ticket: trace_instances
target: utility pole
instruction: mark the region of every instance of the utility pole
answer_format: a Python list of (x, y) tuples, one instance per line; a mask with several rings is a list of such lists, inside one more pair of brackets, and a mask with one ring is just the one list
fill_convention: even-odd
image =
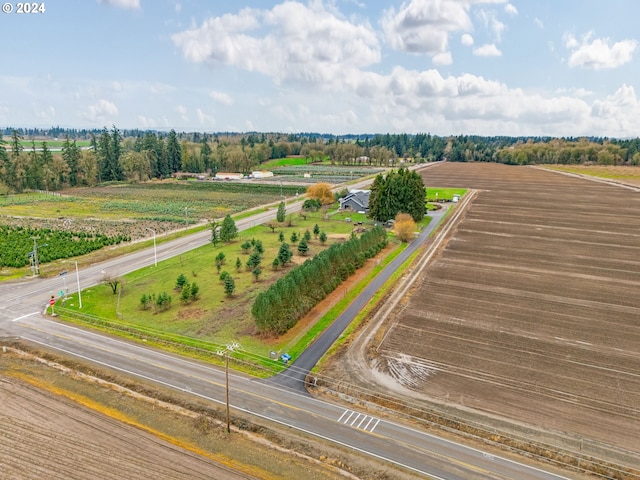
[(154, 266), (157, 267), (157, 257), (156, 238), (156, 232), (154, 229), (147, 227), (145, 228), (153, 233), (154, 254)]
[(230, 433), (230, 413), (229, 390), (229, 357), (232, 352), (241, 348), (239, 343), (235, 342), (226, 345), (224, 349), (218, 350), (216, 353), (221, 356), (225, 355), (225, 372), (226, 398), (226, 414), (227, 432)]
[(82, 301), (80, 284), (80, 280), (78, 267), (78, 263), (76, 260), (75, 262), (76, 276), (77, 282), (77, 286), (79, 302), (79, 308), (82, 309)]
[[(40, 274), (39, 265), (39, 261), (37, 249), (38, 248), (37, 241), (40, 237), (38, 236), (31, 237), (31, 238), (34, 242), (33, 258), (34, 264), (34, 275), (38, 275)], [(42, 247), (48, 246), (48, 244), (43, 244), (39, 246)]]
[(226, 389), (226, 416), (227, 432), (230, 433), (230, 413), (229, 390), (229, 352), (227, 349), (226, 356), (225, 367)]
[(34, 255), (34, 271), (35, 275), (39, 275), (39, 266), (37, 250), (37, 240), (40, 238), (37, 236), (33, 236), (35, 237), (30, 237), (33, 239), (34, 243), (34, 251), (33, 249)]

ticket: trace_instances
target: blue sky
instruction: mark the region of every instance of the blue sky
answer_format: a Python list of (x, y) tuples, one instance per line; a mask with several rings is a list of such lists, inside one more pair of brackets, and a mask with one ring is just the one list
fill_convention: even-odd
[(435, 134), (524, 135), (637, 137), (640, 133), (638, 20), (640, 4), (637, 0), (414, 0), (385, 2), (357, 0), (268, 1), (140, 0), (54, 0), (44, 2), (45, 13), (25, 14), (10, 13), (0, 14), (1, 67), (0, 72), (0, 127), (17, 126), (109, 127), (188, 131), (257, 131), (345, 133), (431, 133)]

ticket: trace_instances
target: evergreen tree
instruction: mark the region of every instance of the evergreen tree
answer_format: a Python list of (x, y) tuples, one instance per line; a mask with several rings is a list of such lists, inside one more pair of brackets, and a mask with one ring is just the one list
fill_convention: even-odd
[(9, 186), (8, 177), (8, 172), (10, 168), (10, 162), (8, 154), (5, 147), (6, 142), (2, 139), (2, 133), (0, 130), (0, 184), (4, 183), (5, 185)]
[(282, 266), (286, 266), (287, 264), (291, 259), (293, 255), (293, 253), (290, 249), (289, 244), (283, 242), (280, 246), (277, 256)]
[(252, 245), (250, 241), (248, 240), (241, 245), (242, 252), (246, 254), (248, 254), (250, 251), (252, 247)]
[(220, 230), (220, 239), (224, 242), (229, 242), (238, 236), (238, 229), (234, 221), (228, 213), (223, 220)]
[(71, 142), (68, 134), (63, 144), (62, 151), (62, 157), (69, 168), (68, 180), (70, 186), (75, 186), (79, 184), (79, 166), (81, 162), (81, 151), (77, 145), (75, 139)]
[(199, 287), (194, 281), (193, 283), (191, 283), (190, 294), (190, 298), (193, 302), (193, 300), (197, 300), (199, 297)]
[[(55, 170), (53, 163), (53, 156), (51, 152), (48, 148), (47, 143), (43, 141), (41, 151), (39, 156), (40, 158), (39, 162), (41, 170), (42, 179), (42, 183), (45, 190), (55, 190), (61, 186), (60, 176), (58, 174)], [(64, 171), (59, 173), (64, 175)]]
[(236, 288), (235, 281), (231, 276), (232, 275), (226, 275), (224, 279), (224, 290), (227, 296), (230, 297), (232, 296)]
[(175, 289), (178, 290), (182, 290), (184, 286), (188, 284), (188, 281), (186, 276), (182, 273), (176, 278)]
[(260, 274), (261, 276), (262, 271), (260, 267), (258, 266), (256, 266), (252, 271), (252, 273), (254, 277), (254, 281), (257, 282), (259, 279)]
[(14, 129), (12, 132), (11, 143), (10, 141), (11, 149), (11, 157), (16, 158), (20, 155), (23, 150), (22, 142), (22, 137), (20, 136), (18, 131)]
[(169, 169), (169, 173), (174, 173), (180, 170), (182, 163), (181, 152), (181, 148), (175, 130), (172, 129), (169, 134), (167, 140), (166, 148), (167, 164)]
[(421, 177), (415, 172), (403, 168), (396, 172), (391, 172), (385, 177), (381, 174), (376, 177), (372, 185), (369, 200), (369, 217), (377, 221), (386, 221), (393, 218), (399, 213), (408, 213), (416, 221), (421, 220), (426, 212), (424, 184)]
[(272, 268), (275, 272), (276, 271), (279, 269), (280, 265), (280, 261), (278, 257), (275, 257), (272, 263)]
[(262, 258), (260, 254), (256, 251), (254, 250), (250, 255), (246, 263), (247, 268), (250, 270), (260, 265)]
[(186, 283), (182, 289), (181, 293), (180, 298), (182, 302), (186, 303), (190, 300), (191, 294), (190, 296), (191, 288), (190, 283)]
[(279, 223), (283, 223), (285, 221), (286, 213), (286, 207), (284, 202), (280, 202), (277, 212), (276, 219)]
[(213, 170), (212, 166), (212, 150), (206, 138), (203, 138), (201, 147), (200, 152), (200, 159), (205, 171)]
[(307, 256), (305, 255), (307, 254), (309, 249), (308, 244), (306, 238), (303, 237), (301, 241), (299, 243), (297, 249), (299, 254), (303, 256)]
[(112, 141), (111, 152), (112, 157), (110, 160), (110, 167), (112, 174), (112, 179), (115, 180), (120, 181), (124, 179), (123, 173), (120, 164), (120, 158), (122, 154), (122, 137), (119, 130), (117, 129), (115, 125), (112, 125), (111, 136), (111, 143)]

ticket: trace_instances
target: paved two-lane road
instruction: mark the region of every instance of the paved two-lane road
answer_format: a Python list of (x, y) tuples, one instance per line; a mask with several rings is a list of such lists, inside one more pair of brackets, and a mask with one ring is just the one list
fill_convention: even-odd
[[(488, 479), (556, 480), (562, 477), (430, 435), (395, 422), (389, 418), (376, 417), (311, 397), (303, 391), (295, 391), (278, 384), (283, 380), (261, 381), (237, 375), (230, 375), (231, 409), (244, 412), (306, 432), (400, 466), (430, 478), (453, 480)], [(57, 277), (0, 285), (0, 336), (16, 336), (81, 359), (192, 394), (221, 404), (225, 399), (224, 373), (216, 368), (54, 321), (41, 313), (49, 296), (60, 290), (61, 279)], [(106, 272), (119, 275), (153, 264), (153, 248), (82, 269), (79, 280), (83, 289), (101, 282)], [(352, 304), (351, 310), (338, 320), (336, 329), (330, 336), (316, 342), (313, 347), (296, 361), (295, 370), (304, 374), (329, 346), (367, 300), (363, 298)], [(206, 231), (159, 245), (156, 250), (159, 261), (208, 243), (211, 233)], [(261, 213), (254, 217), (237, 222), (240, 228), (247, 228), (270, 219), (276, 214), (272, 211)], [(76, 284), (71, 269), (66, 284), (73, 293)], [(300, 379), (290, 377), (283, 382), (291, 381), (295, 389), (301, 385)], [(375, 284), (366, 296), (376, 289)]]

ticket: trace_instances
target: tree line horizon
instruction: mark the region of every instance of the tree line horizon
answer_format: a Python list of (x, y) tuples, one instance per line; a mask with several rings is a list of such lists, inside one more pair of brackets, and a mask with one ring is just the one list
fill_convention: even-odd
[[(28, 189), (53, 191), (76, 186), (93, 186), (106, 182), (122, 181), (137, 182), (167, 178), (178, 172), (200, 173), (233, 172), (248, 174), (269, 160), (293, 156), (304, 157), (308, 163), (329, 162), (334, 165), (357, 166), (397, 167), (401, 163), (416, 163), (446, 160), (457, 162), (485, 161), (516, 165), (549, 164), (640, 165), (640, 139), (610, 139), (606, 137), (579, 137), (573, 138), (485, 136), (468, 135), (446, 136), (419, 134), (330, 135), (310, 133), (210, 133), (143, 130), (119, 130), (114, 124), (111, 129), (98, 130), (53, 128), (49, 129), (3, 129), (0, 133), (0, 194), (17, 193)], [(61, 153), (52, 152), (46, 140), (63, 138)], [(89, 141), (89, 147), (79, 147), (77, 141)]]

